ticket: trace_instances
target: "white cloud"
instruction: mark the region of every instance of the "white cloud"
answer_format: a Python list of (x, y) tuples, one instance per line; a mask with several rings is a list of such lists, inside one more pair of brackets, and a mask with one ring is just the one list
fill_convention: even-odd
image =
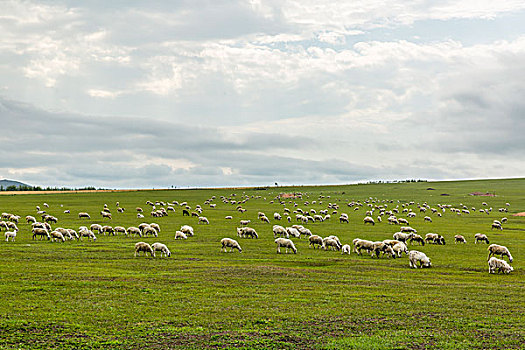
[[(279, 155), (278, 165), (294, 167), (282, 175), (295, 182), (338, 181), (378, 176), (444, 176), (458, 178), (488, 169), (487, 176), (502, 173), (496, 154), (510, 155), (523, 146), (519, 135), (524, 87), (521, 80), (525, 50), (524, 28), (504, 25), (506, 20), (524, 16), (523, 1), (326, 1), (217, 1), (209, 2), (115, 3), (111, 2), (79, 3), (28, 1), (4, 1), (0, 18), (0, 83), (3, 101), (22, 101), (33, 107), (21, 110), (55, 120), (54, 130), (36, 120), (30, 121), (39, 127), (26, 134), (29, 141), (50, 140), (39, 155), (27, 149), (19, 159), (8, 159), (3, 171), (19, 171), (20, 176), (33, 176), (29, 169), (40, 169), (39, 157), (52, 162), (71, 162), (75, 169), (43, 170), (45, 181), (56, 179), (78, 183), (91, 177), (103, 185), (114, 173), (105, 171), (110, 163), (126, 174), (117, 185), (138, 184), (145, 174), (159, 174), (159, 182), (183, 174), (200, 183), (224, 176), (231, 182), (270, 181), (279, 174), (258, 159), (271, 163), (272, 156)], [(56, 151), (66, 146), (86, 156), (83, 164), (77, 164), (71, 155)], [(97, 135), (97, 142), (68, 136), (76, 133)], [(1, 120), (21, 115), (0, 108)], [(524, 166), (517, 161), (509, 171), (518, 175)], [(22, 139), (8, 139), (13, 146), (24, 148)], [(483, 167), (488, 158), (498, 167)], [(63, 110), (64, 114), (44, 114), (50, 110)], [(86, 120), (96, 118), (106, 129)], [(119, 150), (112, 153), (97, 153), (106, 148)], [(223, 157), (210, 157), (220, 150), (225, 152)], [(345, 178), (345, 170), (354, 174)]]

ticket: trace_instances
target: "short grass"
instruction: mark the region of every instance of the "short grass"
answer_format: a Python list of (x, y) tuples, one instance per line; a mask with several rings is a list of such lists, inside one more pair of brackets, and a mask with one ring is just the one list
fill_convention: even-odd
[[(318, 349), (523, 349), (525, 342), (525, 217), (513, 217), (512, 213), (525, 211), (525, 179), (506, 180), (389, 184), (256, 189), (224, 189), (6, 195), (0, 197), (0, 210), (24, 216), (36, 214), (36, 205), (50, 204), (47, 212), (60, 218), (57, 226), (77, 229), (95, 222), (128, 227), (143, 222), (157, 222), (162, 228), (159, 238), (143, 238), (150, 243), (161, 241), (172, 250), (172, 258), (134, 258), (134, 244), (141, 238), (100, 236), (95, 243), (86, 241), (59, 243), (32, 240), (29, 225), (22, 221), (16, 243), (0, 242), (0, 349), (157, 348)], [(284, 206), (294, 211), (294, 200), (270, 202), (279, 192), (304, 192), (303, 199), (295, 201), (301, 209), (324, 209), (329, 202), (340, 204), (339, 213), (346, 212), (350, 217), (350, 224), (339, 224), (336, 213), (329, 222), (304, 225), (320, 236), (337, 234), (345, 245), (357, 237), (374, 240), (389, 239), (398, 228), (385, 222), (370, 226), (362, 224), (367, 204), (356, 211), (346, 205), (349, 201), (387, 201), (389, 209), (410, 201), (417, 217), (408, 221), (419, 233), (436, 232), (446, 237), (446, 246), (411, 247), (426, 253), (433, 260), (433, 269), (409, 270), (407, 258), (382, 259), (310, 249), (305, 239), (295, 240), (299, 254), (276, 254), (271, 225), (257, 221), (257, 212), (264, 211), (274, 224), (273, 212), (283, 213)], [(180, 206), (169, 217), (137, 219), (135, 209), (138, 205), (148, 212), (146, 201), (186, 201), (193, 208), (200, 203), (211, 225), (198, 225), (196, 218), (183, 217)], [(515, 271), (509, 275), (488, 275), (486, 244), (473, 245), (473, 235), (477, 232), (487, 233), (492, 242), (506, 245), (513, 254)], [(439, 204), (465, 205), (476, 210), (460, 216), (448, 211), (440, 218), (432, 214), (433, 223), (424, 223), (416, 204), (425, 202), (434, 208)], [(258, 240), (237, 238), (235, 229), (240, 219), (250, 219), (260, 236)], [(224, 237), (236, 238), (243, 248), (243, 253), (221, 253), (219, 241)], [(185, 241), (174, 241), (174, 232), (184, 224), (193, 225), (196, 235)], [(238, 201), (248, 195), (243, 215), (235, 210), (237, 204), (224, 204), (220, 195)], [(504, 216), (510, 218), (503, 231), (490, 231), (491, 222)], [(102, 219), (99, 213), (106, 202), (112, 211), (113, 220)], [(460, 233), (468, 239), (467, 245), (453, 245), (453, 235)], [(472, 191), (495, 192), (497, 197), (468, 196)], [(212, 209), (202, 203), (213, 196), (218, 207)], [(80, 211), (90, 212), (92, 220), (77, 219)], [(121, 215), (116, 210), (116, 201), (127, 210)], [(493, 207), (490, 216), (477, 210)], [(509, 213), (497, 212), (510, 202)], [(234, 220), (224, 220), (225, 215), (232, 215)]]

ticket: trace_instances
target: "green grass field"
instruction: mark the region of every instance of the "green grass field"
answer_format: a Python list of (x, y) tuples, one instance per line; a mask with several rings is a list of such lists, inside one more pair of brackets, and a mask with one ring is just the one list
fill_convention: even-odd
[[(525, 211), (525, 179), (387, 184), (256, 189), (224, 189), (1, 195), (0, 210), (22, 216), (16, 241), (0, 243), (0, 349), (154, 348), (317, 349), (524, 349), (525, 342), (525, 217), (513, 217), (513, 213)], [(304, 210), (326, 208), (329, 201), (341, 207), (330, 221), (306, 225), (315, 235), (338, 235), (343, 244), (350, 244), (354, 238), (381, 240), (389, 238), (400, 228), (384, 221), (373, 226), (363, 225), (368, 198), (375, 205), (386, 204), (392, 209), (410, 201), (418, 217), (408, 220), (420, 235), (433, 231), (445, 237), (447, 245), (408, 246), (424, 252), (432, 259), (433, 268), (411, 270), (406, 256), (396, 259), (351, 255), (308, 248), (307, 239), (295, 239), (298, 254), (277, 254), (272, 232), (273, 212), (283, 213), (284, 207), (294, 210), (293, 200), (269, 202), (280, 192), (303, 192), (303, 198), (294, 201)], [(23, 221), (26, 215), (36, 215), (36, 205), (50, 204), (47, 212), (60, 219), (54, 227), (73, 228), (98, 223), (127, 227), (145, 222), (156, 222), (162, 227), (158, 238), (146, 238), (98, 235), (97, 242), (69, 241), (58, 243), (31, 239), (30, 226)], [(507, 246), (514, 256), (514, 273), (489, 275), (487, 264), (487, 244), (472, 244), (476, 232), (486, 233), (492, 242)], [(167, 217), (151, 218), (146, 201), (187, 202), (193, 208), (200, 203), (211, 225), (198, 225), (195, 217), (183, 217), (180, 206)], [(134, 244), (140, 240), (166, 243), (172, 252), (171, 258), (134, 257)], [(437, 208), (437, 204), (465, 205), (476, 210), (459, 216), (447, 210), (442, 217), (420, 213), (416, 203), (425, 203)], [(250, 219), (260, 239), (238, 239), (236, 229), (240, 219)], [(242, 253), (221, 253), (219, 240), (224, 237), (237, 238), (243, 249)], [(193, 225), (196, 235), (185, 240), (174, 240), (174, 232), (184, 224)], [(248, 196), (245, 213), (236, 212), (237, 204), (224, 204), (220, 195), (238, 201)], [(490, 230), (492, 220), (509, 217), (503, 231)], [(99, 213), (107, 202), (114, 219), (102, 219)], [(263, 223), (256, 219), (259, 211), (266, 212), (272, 224)], [(463, 234), (469, 243), (454, 245), (454, 234)], [(497, 197), (469, 196), (472, 191), (493, 192)], [(344, 212), (350, 216), (350, 224), (339, 224), (338, 215)], [(346, 205), (351, 201), (360, 201), (365, 205), (356, 211)], [(147, 217), (138, 220), (135, 209), (138, 205), (144, 209)], [(214, 209), (202, 203), (213, 196), (217, 205)], [(91, 213), (91, 220), (77, 218), (80, 211)], [(433, 223), (423, 223), (424, 214), (433, 217)], [(480, 213), (479, 208), (494, 208), (490, 214)], [(116, 213), (116, 201), (127, 211)], [(509, 202), (508, 213), (497, 212)], [(224, 220), (225, 215), (232, 215), (234, 220)]]

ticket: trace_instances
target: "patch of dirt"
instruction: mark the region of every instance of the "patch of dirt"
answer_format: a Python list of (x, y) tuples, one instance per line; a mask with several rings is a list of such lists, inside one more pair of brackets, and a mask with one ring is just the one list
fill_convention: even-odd
[(512, 216), (525, 217), (525, 212), (520, 212), (518, 213), (512, 215)]
[(474, 196), (482, 196), (495, 197), (496, 195), (492, 193), (486, 192), (487, 193), (477, 192), (471, 192), (473, 193), (469, 193), (469, 195)]

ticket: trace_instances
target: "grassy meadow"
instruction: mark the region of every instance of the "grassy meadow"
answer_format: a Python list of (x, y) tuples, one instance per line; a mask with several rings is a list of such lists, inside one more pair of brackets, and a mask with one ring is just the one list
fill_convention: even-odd
[[(433, 182), (255, 189), (220, 189), (0, 195), (0, 211), (21, 215), (16, 242), (0, 242), (0, 349), (77, 349), (81, 348), (164, 349), (168, 348), (303, 349), (523, 349), (525, 344), (525, 217), (514, 217), (513, 213), (525, 211), (525, 179), (452, 182)], [(387, 211), (399, 206), (401, 216), (402, 204), (414, 201), (409, 207), (418, 215), (409, 222), (422, 235), (434, 231), (445, 237), (447, 245), (408, 246), (424, 252), (432, 259), (431, 269), (410, 269), (408, 259), (374, 258), (308, 248), (307, 239), (294, 239), (298, 254), (277, 254), (272, 231), (273, 224), (295, 225), (294, 202), (304, 210), (324, 210), (329, 202), (339, 204), (339, 211), (328, 221), (303, 225), (319, 236), (337, 235), (345, 245), (355, 238), (381, 240), (390, 238), (400, 228), (385, 221), (372, 226), (363, 224), (368, 199), (372, 205), (388, 204)], [(158, 238), (97, 235), (97, 242), (69, 241), (62, 243), (31, 239), (30, 225), (23, 220), (26, 215), (36, 216), (36, 205), (50, 204), (46, 211), (60, 220), (53, 227), (73, 228), (96, 223), (127, 227), (154, 221), (162, 227)], [(514, 256), (514, 271), (508, 275), (488, 273), (486, 244), (474, 244), (473, 235), (478, 232), (486, 233), (491, 242), (506, 245)], [(151, 218), (148, 201), (186, 202), (193, 208), (200, 203), (211, 225), (199, 225), (195, 217), (183, 217), (181, 206), (165, 217)], [(141, 241), (166, 243), (173, 255), (169, 258), (134, 257), (134, 243)], [(426, 202), (435, 209), (439, 203), (476, 208), (469, 214), (458, 215), (448, 210), (440, 217), (430, 213), (420, 213), (417, 204)], [(240, 219), (249, 219), (259, 235), (258, 239), (237, 238), (236, 231)], [(221, 253), (219, 241), (224, 237), (236, 238), (244, 252)], [(185, 240), (174, 240), (174, 234), (184, 223), (193, 226), (196, 235)], [(278, 193), (301, 192), (304, 198), (270, 203)], [(291, 209), (292, 223), (272, 219), (274, 211), (283, 214), (285, 207)], [(248, 209), (244, 214), (235, 210), (238, 204), (222, 203), (221, 195), (237, 202), (249, 197), (242, 207)], [(506, 216), (509, 220), (502, 231), (491, 230), (492, 221)], [(113, 220), (103, 219), (99, 213), (105, 202), (112, 211)], [(469, 243), (454, 245), (454, 234), (463, 234)], [(259, 211), (266, 213), (272, 224), (262, 223), (256, 218)], [(350, 224), (341, 224), (337, 218), (341, 212), (349, 214)], [(495, 197), (470, 196), (475, 191), (496, 193)], [(353, 200), (364, 204), (358, 211), (346, 205)], [(137, 218), (135, 207), (143, 207), (146, 218)], [(87, 211), (92, 219), (79, 219), (77, 213)], [(203, 204), (214, 195), (215, 209)], [(480, 213), (479, 208), (494, 208), (490, 214)], [(116, 201), (127, 211), (117, 214)], [(433, 223), (423, 222), (424, 215), (432, 216)], [(508, 203), (509, 213), (497, 212)]]

